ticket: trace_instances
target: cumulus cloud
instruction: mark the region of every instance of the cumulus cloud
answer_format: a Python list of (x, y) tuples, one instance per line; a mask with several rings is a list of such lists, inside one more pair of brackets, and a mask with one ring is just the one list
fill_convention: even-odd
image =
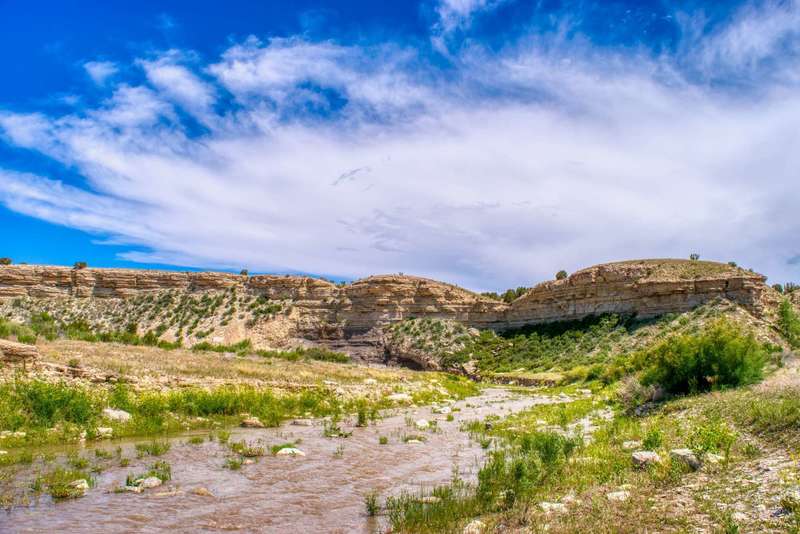
[[(800, 94), (790, 78), (751, 80), (758, 91), (736, 91), (694, 77), (701, 61), (684, 51), (670, 57), (587, 49), (569, 42), (543, 44), (537, 36), (526, 37), (498, 52), (474, 44), (459, 51), (445, 73), (414, 51), (389, 42), (358, 46), (293, 38), (262, 41), (252, 38), (233, 45), (207, 65), (182, 63), (174, 53), (140, 62), (148, 82), (114, 87), (105, 101), (84, 112), (58, 116), (2, 112), (0, 128), (9, 143), (30, 148), (79, 171), (86, 181), (80, 186), (62, 184), (57, 177), (0, 171), (0, 201), (15, 211), (98, 234), (137, 247), (123, 257), (135, 261), (270, 271), (308, 271), (350, 277), (401, 271), (460, 283), (474, 289), (495, 289), (535, 283), (563, 268), (570, 270), (598, 262), (635, 257), (687, 256), (690, 252), (759, 269), (778, 279), (796, 278), (799, 191), (795, 180), (800, 157), (794, 133), (800, 116)], [(184, 124), (186, 115), (201, 119), (207, 130), (198, 134)], [(222, 95), (231, 95), (236, 105), (221, 105)], [(792, 57), (774, 58), (788, 66)]]
[(101, 86), (105, 84), (107, 80), (118, 72), (118, 67), (113, 62), (105, 61), (90, 61), (82, 64), (88, 75), (97, 85)]

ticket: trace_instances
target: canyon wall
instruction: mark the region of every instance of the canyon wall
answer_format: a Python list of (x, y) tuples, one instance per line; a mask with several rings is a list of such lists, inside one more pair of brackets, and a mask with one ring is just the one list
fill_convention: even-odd
[(134, 296), (168, 290), (192, 293), (234, 289), (271, 300), (290, 302), (292, 312), (281, 317), (288, 330), (286, 335), (306, 339), (340, 340), (366, 334), (377, 327), (412, 317), (430, 317), (456, 320), (475, 328), (508, 329), (530, 324), (577, 319), (604, 313), (629, 314), (644, 318), (688, 310), (717, 298), (725, 298), (740, 304), (756, 315), (763, 312), (763, 297), (767, 289), (764, 276), (729, 265), (685, 260), (640, 260), (599, 265), (579, 271), (564, 279), (541, 283), (510, 304), (491, 299), (453, 285), (417, 277), (398, 275), (373, 276), (342, 286), (310, 277), (263, 275), (251, 276), (212, 272), (179, 272), (126, 269), (104, 269), (22, 265), (0, 266), (0, 300), (28, 297), (37, 299), (58, 297), (110, 299), (128, 299)]

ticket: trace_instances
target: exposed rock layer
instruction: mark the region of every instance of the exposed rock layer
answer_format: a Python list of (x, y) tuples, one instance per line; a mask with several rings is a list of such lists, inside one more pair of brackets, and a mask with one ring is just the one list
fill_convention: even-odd
[(490, 299), (456, 286), (418, 277), (395, 275), (373, 276), (342, 286), (311, 277), (266, 275), (248, 276), (214, 272), (177, 272), (122, 269), (74, 269), (66, 267), (17, 265), (0, 267), (0, 299), (28, 296), (36, 298), (67, 297), (126, 298), (143, 293), (167, 290), (199, 292), (234, 288), (275, 300), (291, 301), (294, 312), (290, 316), (290, 335), (307, 339), (333, 341), (368, 335), (375, 328), (410, 317), (432, 317), (456, 320), (471, 327), (504, 329), (539, 323), (578, 319), (603, 313), (631, 314), (643, 318), (686, 311), (717, 298), (725, 298), (740, 304), (756, 315), (763, 312), (763, 299), (767, 288), (761, 275), (723, 264), (677, 260), (641, 260), (600, 265), (579, 271), (565, 279), (541, 283), (510, 304)]

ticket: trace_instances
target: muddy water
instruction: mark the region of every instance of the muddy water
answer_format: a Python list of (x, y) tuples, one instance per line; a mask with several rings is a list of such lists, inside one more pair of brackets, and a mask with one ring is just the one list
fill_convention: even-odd
[[(144, 471), (154, 458), (132, 460), (130, 467), (109, 469), (97, 476), (97, 484), (84, 498), (54, 503), (44, 496), (37, 504), (0, 514), (0, 532), (193, 532), (230, 531), (292, 533), (373, 533), (383, 528), (379, 520), (365, 515), (364, 495), (375, 489), (385, 496), (407, 490), (415, 491), (447, 482), (456, 468), (464, 479), (474, 477), (485, 452), (459, 429), (462, 422), (484, 417), (490, 414), (505, 415), (538, 404), (551, 402), (550, 398), (516, 395), (500, 389), (487, 389), (481, 396), (457, 402), (453, 422), (427, 408), (402, 410), (366, 428), (342, 427), (354, 432), (349, 438), (324, 438), (320, 421), (311, 426), (285, 425), (279, 429), (236, 430), (230, 440), (260, 441), (265, 446), (300, 440), (299, 448), (306, 453), (305, 457), (266, 456), (236, 472), (222, 468), (230, 449), (218, 443), (206, 441), (201, 445), (187, 445), (184, 437), (173, 440), (172, 449), (161, 458), (172, 464), (172, 481), (142, 494), (115, 494), (112, 489), (123, 484), (127, 473)], [(420, 431), (408, 426), (408, 417), (438, 421), (438, 432)], [(408, 434), (423, 434), (427, 440), (420, 444), (403, 443), (402, 438)], [(191, 493), (197, 487), (208, 488), (214, 496), (201, 496)], [(378, 436), (388, 436), (388, 445), (378, 445)], [(127, 449), (126, 456), (135, 456)]]

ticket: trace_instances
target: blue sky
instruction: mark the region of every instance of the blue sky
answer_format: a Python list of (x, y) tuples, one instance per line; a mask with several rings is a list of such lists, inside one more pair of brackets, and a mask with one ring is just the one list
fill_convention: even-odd
[(346, 280), (380, 272), (404, 272), (453, 281), (474, 289), (500, 289), (549, 279), (555, 271), (631, 257), (700, 256), (755, 268), (776, 281), (800, 279), (798, 145), (796, 126), (800, 117), (800, 6), (795, 2), (627, 2), (476, 0), (431, 0), (419, 2), (224, 2), (135, 2), (42, 2), (0, 1), (0, 228), (0, 254), (31, 263), (69, 264), (82, 259), (93, 265), (318, 273)]

